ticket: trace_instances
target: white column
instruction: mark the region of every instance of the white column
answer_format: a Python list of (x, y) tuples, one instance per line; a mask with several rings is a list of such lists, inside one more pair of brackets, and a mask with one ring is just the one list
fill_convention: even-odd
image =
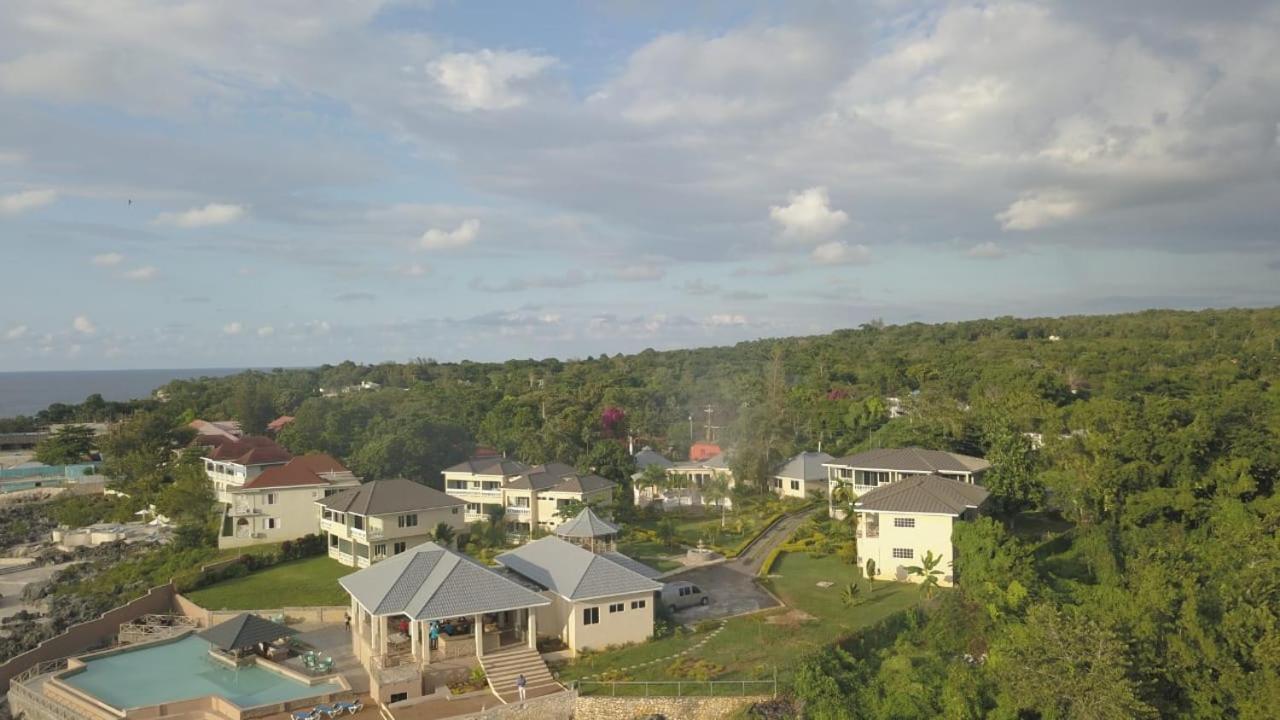
[(411, 643), (411, 651), (416, 661), (421, 661), (421, 656), (418, 652), (421, 645), (419, 641), (420, 622), (416, 620), (411, 620), (409, 626), (409, 631)]
[(535, 608), (527, 608), (526, 612), (528, 616), (527, 620), (528, 630), (528, 647), (536, 651), (537, 649), (537, 625)]
[(483, 616), (478, 614), (474, 616), (473, 625), (473, 630), (476, 646), (476, 657), (480, 658), (484, 655), (483, 622)]

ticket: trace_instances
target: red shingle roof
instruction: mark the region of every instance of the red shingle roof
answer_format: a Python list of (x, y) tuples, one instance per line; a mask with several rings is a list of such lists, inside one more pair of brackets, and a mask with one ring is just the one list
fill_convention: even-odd
[(288, 462), (293, 457), (287, 450), (268, 438), (257, 436), (249, 436), (238, 440), (224, 443), (214, 448), (206, 457), (212, 460), (230, 462), (246, 466), (280, 464)]
[(277, 432), (296, 419), (292, 416), (282, 415), (267, 425), (267, 429), (273, 432)]
[(277, 465), (269, 468), (242, 486), (243, 489), (254, 489), (327, 484), (329, 482), (309, 468), (306, 463), (301, 462), (302, 458), (296, 458), (283, 465)]
[(322, 453), (309, 453), (295, 458), (289, 464), (300, 463), (316, 474), (326, 473), (345, 473), (349, 470), (340, 462), (328, 454)]

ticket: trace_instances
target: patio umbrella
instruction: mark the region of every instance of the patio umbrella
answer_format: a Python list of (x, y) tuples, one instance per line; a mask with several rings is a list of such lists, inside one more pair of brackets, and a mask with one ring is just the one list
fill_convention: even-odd
[(254, 648), (260, 643), (269, 643), (284, 637), (295, 635), (297, 631), (285, 625), (271, 621), (249, 613), (243, 613), (201, 632), (197, 635), (225, 652), (240, 651)]

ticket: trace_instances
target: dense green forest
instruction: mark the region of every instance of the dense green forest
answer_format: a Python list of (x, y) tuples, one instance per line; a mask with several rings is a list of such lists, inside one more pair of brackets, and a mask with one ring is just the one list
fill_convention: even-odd
[[(161, 496), (175, 509), (200, 490), (191, 466), (170, 456), (186, 440), (179, 421), (231, 417), (255, 432), (280, 413), (297, 417), (278, 438), (293, 451), (323, 450), (338, 456), (364, 477), (405, 476), (436, 483), (440, 470), (482, 444), (533, 462), (556, 459), (592, 468), (623, 482), (630, 469), (626, 438), (680, 455), (702, 433), (708, 405), (717, 440), (733, 450), (734, 471), (749, 489), (792, 452), (819, 446), (833, 455), (874, 446), (917, 445), (987, 456), (994, 466), (986, 481), (996, 501), (996, 516), (957, 530), (959, 589), (946, 592), (887, 631), (843, 640), (802, 666), (793, 688), (812, 718), (979, 718), (1275, 717), (1280, 698), (1280, 506), (1273, 491), (1280, 462), (1280, 309), (1187, 312), (1153, 311), (1128, 315), (864, 327), (823, 336), (760, 341), (725, 347), (561, 360), (327, 366), (170, 383), (165, 400), (133, 403), (131, 419), (106, 441), (107, 473), (140, 497)], [(1075, 528), (1047, 542), (1019, 530), (1025, 510), (1060, 512)], [(351, 387), (367, 379), (383, 387), (320, 398), (319, 388)], [(889, 419), (890, 397), (900, 398), (904, 415)]]

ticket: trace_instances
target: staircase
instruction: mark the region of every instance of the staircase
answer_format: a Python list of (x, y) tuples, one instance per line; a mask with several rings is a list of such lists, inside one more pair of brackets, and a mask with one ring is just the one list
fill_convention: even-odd
[(525, 645), (512, 648), (500, 650), (485, 655), (480, 658), (490, 689), (505, 703), (515, 703), (520, 700), (515, 683), (518, 676), (523, 673), (526, 680), (526, 698), (533, 698), (561, 691), (563, 687), (553, 679), (545, 663), (537, 652)]

